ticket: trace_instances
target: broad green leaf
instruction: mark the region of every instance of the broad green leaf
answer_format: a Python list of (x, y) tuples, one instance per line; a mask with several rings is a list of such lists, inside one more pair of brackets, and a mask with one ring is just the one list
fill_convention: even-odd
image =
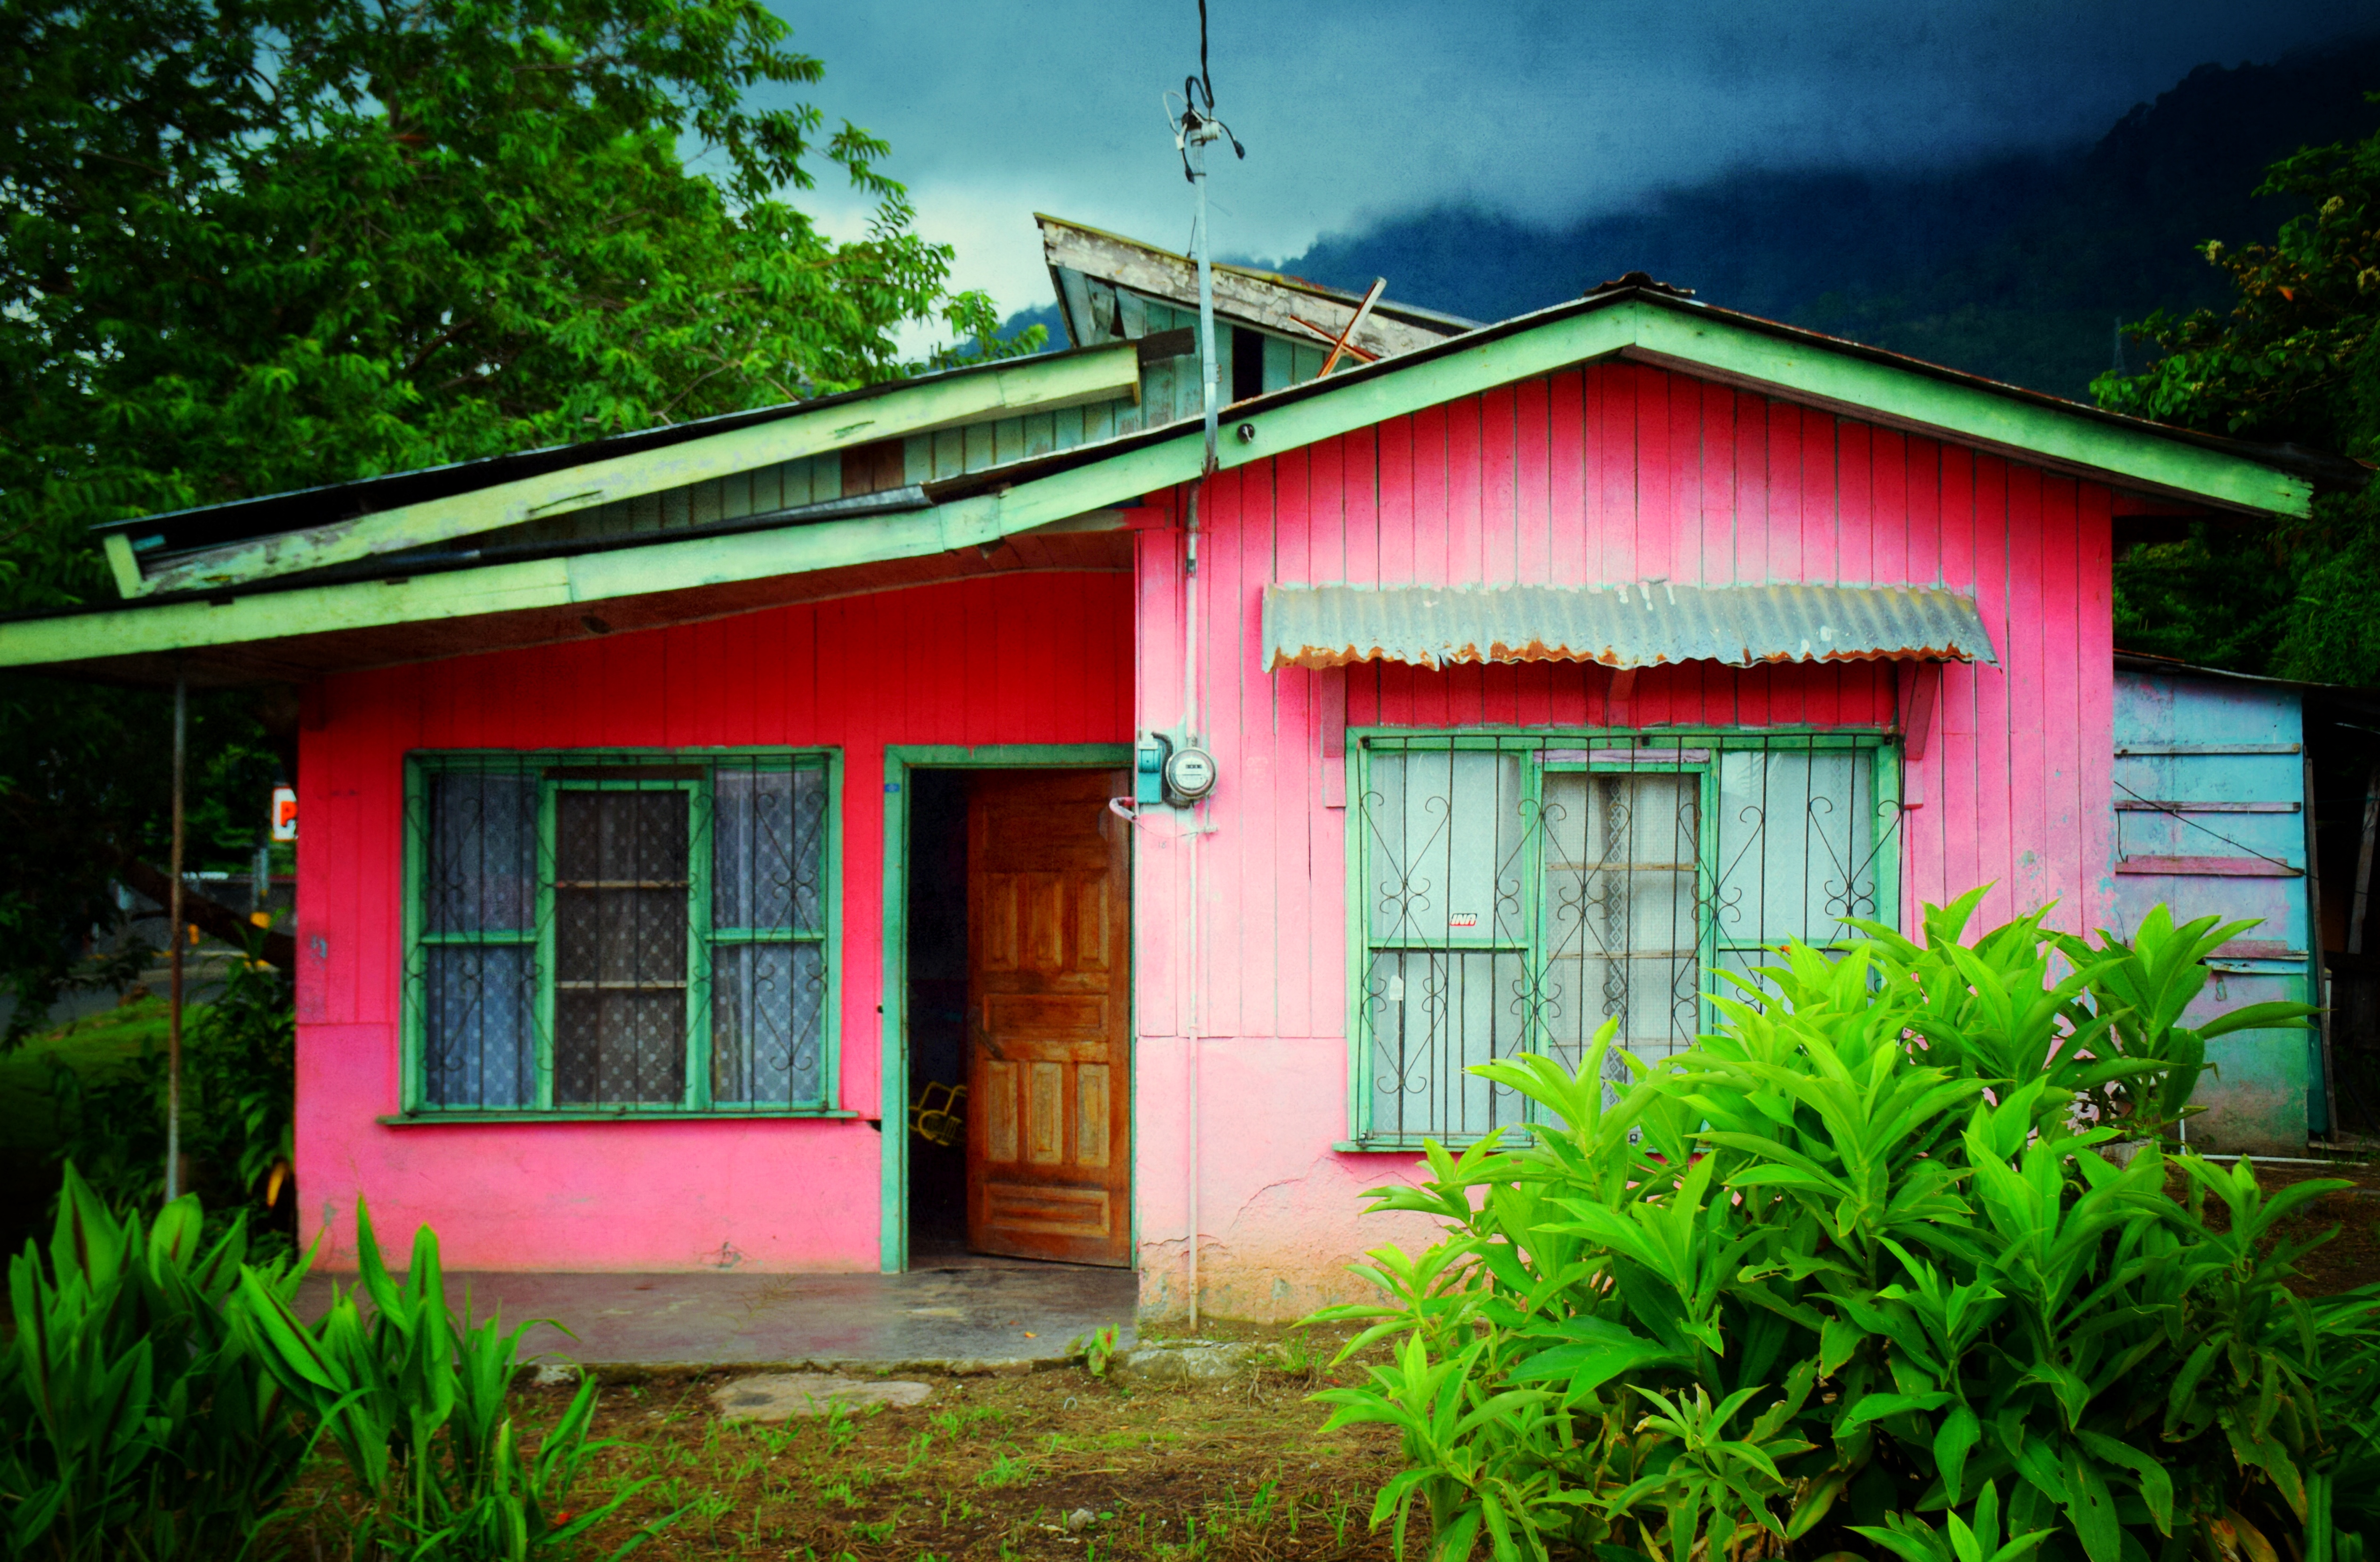
[(1962, 1475), (1967, 1456), (1982, 1435), (1980, 1422), (1972, 1409), (1961, 1403), (1943, 1419), (1936, 1433), (1933, 1449), (1949, 1505), (1955, 1508), (1962, 1500)]

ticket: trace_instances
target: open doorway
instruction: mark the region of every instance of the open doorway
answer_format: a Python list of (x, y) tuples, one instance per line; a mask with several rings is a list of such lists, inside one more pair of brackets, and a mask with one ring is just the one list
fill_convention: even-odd
[(908, 1040), (907, 1244), (911, 1267), (938, 1267), (978, 1254), (1121, 1266), (1130, 1264), (1130, 825), (1107, 807), (1128, 777), (1098, 768), (916, 768), (908, 771), (904, 1008)]
[(948, 1115), (937, 1120), (917, 1112), (909, 1134), (909, 1253), (914, 1267), (940, 1267), (966, 1253), (966, 1153), (963, 1091), (967, 1074), (966, 1038), (968, 938), (966, 885), (968, 770), (920, 769), (909, 773), (906, 992), (910, 1102)]

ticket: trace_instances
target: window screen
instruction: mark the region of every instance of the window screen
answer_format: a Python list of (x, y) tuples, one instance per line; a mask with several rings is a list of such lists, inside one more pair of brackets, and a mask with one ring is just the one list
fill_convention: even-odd
[[(1898, 804), (1881, 797), (1877, 775), (1888, 751), (1878, 738), (1729, 735), (1707, 739), (1663, 738), (1659, 747), (1619, 739), (1373, 738), (1362, 744), (1357, 860), (1364, 945), (1356, 1020), (1358, 1137), (1385, 1144), (1473, 1137), (1521, 1117), (1519, 1098), (1467, 1072), (1475, 1065), (1527, 1050), (1577, 1061), (1602, 1023), (1616, 1018), (1621, 1044), (1647, 1061), (1683, 1050), (1705, 1026), (1713, 969), (1750, 971), (1788, 936), (1821, 943), (1837, 936), (1842, 917), (1895, 915)], [(1616, 1082), (1626, 1070), (1616, 1056), (1606, 1066)]]
[(407, 969), (411, 1104), (419, 1110), (795, 1110), (823, 1106), (831, 1042), (829, 760), (824, 756), (706, 756), (686, 763), (573, 755), (423, 757), (417, 762), (409, 824), (415, 852), (415, 937)]

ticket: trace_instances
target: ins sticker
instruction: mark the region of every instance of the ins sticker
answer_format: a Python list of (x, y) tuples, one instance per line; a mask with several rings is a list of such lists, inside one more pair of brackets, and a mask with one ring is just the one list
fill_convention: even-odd
[(1479, 915), (1475, 912), (1465, 912), (1459, 911), (1449, 914), (1449, 927), (1452, 929), (1465, 929), (1475, 928), (1479, 923)]

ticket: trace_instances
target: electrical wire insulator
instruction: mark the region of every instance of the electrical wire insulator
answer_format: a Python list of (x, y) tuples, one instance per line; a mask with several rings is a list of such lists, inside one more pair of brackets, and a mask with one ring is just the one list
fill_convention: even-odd
[(1229, 141), (1237, 159), (1245, 160), (1245, 149), (1225, 123), (1216, 116), (1208, 64), (1207, 0), (1199, 0), (1200, 69), (1184, 79), (1180, 116), (1176, 117), (1169, 111), (1169, 120), (1175, 133), (1177, 151), (1181, 153), (1185, 182), (1195, 182), (1196, 177), (1187, 159), (1187, 145), (1194, 140), (1204, 141), (1220, 138)]

